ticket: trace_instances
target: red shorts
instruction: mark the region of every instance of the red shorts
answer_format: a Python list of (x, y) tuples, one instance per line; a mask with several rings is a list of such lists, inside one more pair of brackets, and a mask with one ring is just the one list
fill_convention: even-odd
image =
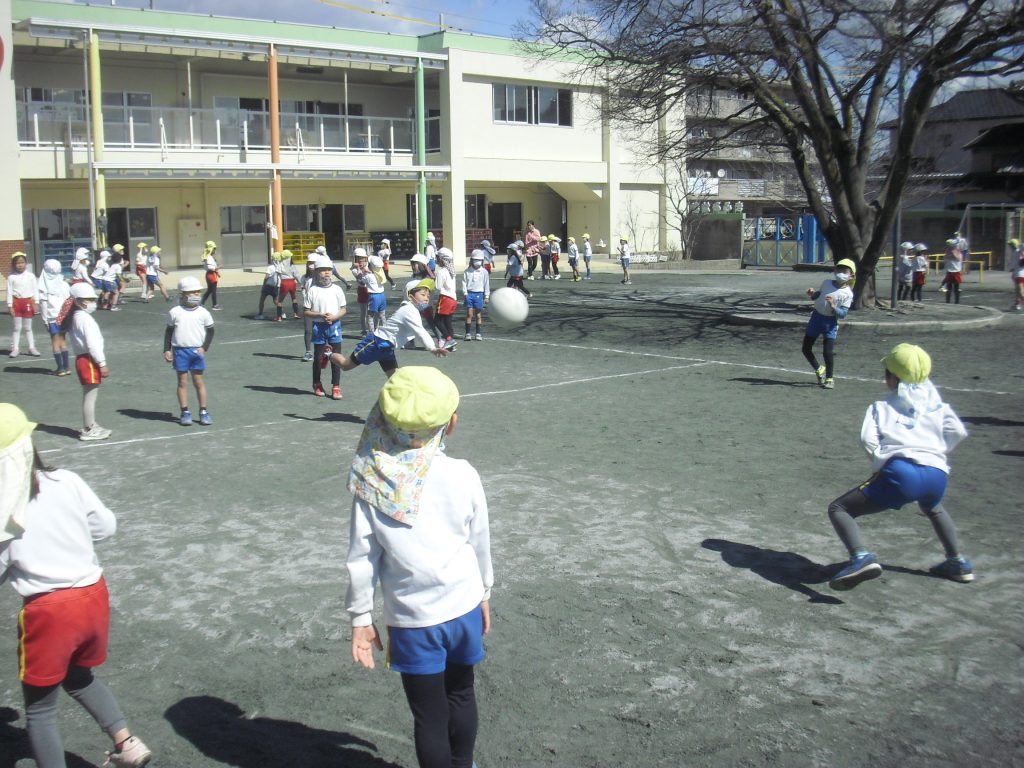
[(490, 263), (485, 263), (484, 265), (484, 269), (489, 273), (491, 272), (492, 268), (492, 264)]
[(1015, 276), (1014, 279), (1014, 283), (1017, 285), (1024, 285), (1024, 276)]
[(32, 298), (14, 298), (12, 302), (11, 313), (12, 317), (25, 318), (32, 318), (34, 315), (34, 302)]
[(106, 660), (109, 630), (109, 599), (105, 580), (101, 577), (97, 583), (86, 587), (62, 589), (27, 598), (19, 615), (19, 672), (21, 681), (31, 686), (49, 686), (63, 682), (70, 666), (97, 667)]
[(89, 354), (84, 355), (78, 355), (76, 358), (76, 370), (81, 384), (86, 385), (97, 385), (101, 383), (102, 377), (100, 368)]
[(297, 285), (297, 281), (294, 279), (286, 279), (282, 279), (279, 289), (278, 300), (283, 300), (285, 296), (290, 295), (294, 298), (296, 293)]
[(215, 271), (209, 269), (206, 273), (206, 280), (208, 284), (216, 284), (219, 280), (219, 274)]
[(382, 268), (384, 273), (387, 274), (389, 273), (389, 261), (383, 261)]
[(369, 294), (368, 289), (364, 286), (361, 285), (357, 287), (357, 303), (365, 304), (369, 302)]
[(962, 284), (962, 273), (958, 272), (950, 272), (946, 273), (944, 282), (949, 283)]
[(146, 265), (135, 265), (135, 271), (136, 275), (145, 283), (147, 273), (147, 269)]
[(454, 315), (458, 305), (456, 299), (443, 295), (439, 297), (437, 309), (437, 315)]
[(912, 278), (913, 285), (917, 286), (921, 286), (925, 285), (926, 272), (914, 272)]

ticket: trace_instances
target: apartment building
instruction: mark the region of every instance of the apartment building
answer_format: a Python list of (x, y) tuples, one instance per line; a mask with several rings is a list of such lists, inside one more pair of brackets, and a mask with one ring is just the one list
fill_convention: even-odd
[[(275, 238), (292, 233), (318, 234), (336, 259), (355, 246), (389, 234), (399, 256), (410, 256), (429, 229), (461, 259), (483, 233), (502, 246), (534, 220), (542, 231), (565, 237), (589, 232), (594, 242), (614, 243), (625, 230), (645, 249), (668, 249), (672, 245), (665, 219), (666, 174), (650, 163), (642, 144), (622, 135), (602, 118), (600, 92), (573, 84), (571, 65), (552, 55), (529, 52), (512, 40), (442, 31), (414, 36), (39, 0), (12, 0), (3, 19), (0, 97), (9, 105), (0, 119), (0, 145), (8, 172), (0, 182), (0, 249), (22, 247), (36, 259), (71, 253), (78, 244), (159, 242), (170, 267), (196, 265), (205, 240), (216, 240), (226, 266), (264, 265)], [(719, 158), (733, 173), (701, 187), (710, 204), (745, 200), (751, 209), (780, 196), (761, 179), (742, 177), (744, 158)]]

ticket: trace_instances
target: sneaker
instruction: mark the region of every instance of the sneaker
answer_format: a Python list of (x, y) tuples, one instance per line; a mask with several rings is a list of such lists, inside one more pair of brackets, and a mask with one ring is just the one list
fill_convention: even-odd
[(464, 336), (464, 340), (470, 340), (473, 338), (471, 333), (467, 332), (466, 332)]
[(342, 393), (340, 386), (336, 385), (332, 387), (331, 397), (335, 400), (339, 400), (343, 398)]
[(68, 376), (72, 373), (69, 369), (62, 369), (58, 371), (57, 371), (56, 375), (61, 377)]
[(111, 434), (111, 430), (103, 428), (96, 423), (89, 428), (82, 431), (79, 435), (79, 439), (82, 441), (95, 441), (107, 439)]
[(937, 576), (961, 583), (968, 583), (974, 580), (973, 569), (970, 561), (965, 558), (948, 558), (942, 562), (930, 568), (929, 572)]
[(561, 277), (561, 275), (559, 274), (555, 274), (553, 277), (554, 280), (559, 280)]
[(319, 364), (321, 369), (325, 368), (329, 365), (331, 361), (331, 357), (333, 350), (332, 346), (328, 344), (324, 348), (323, 353), (320, 359)]
[(313, 390), (314, 395), (318, 397), (325, 397), (326, 395), (324, 390), (321, 384), (319, 383), (314, 385)]
[(30, 349), (28, 352), (29, 356), (37, 357), (41, 356), (41, 354), (38, 350), (34, 349)]
[(303, 362), (311, 362), (313, 359), (313, 353), (310, 351), (306, 351), (303, 357)]
[(866, 552), (854, 556), (847, 565), (835, 574), (829, 582), (829, 586), (834, 590), (843, 591), (852, 589), (860, 583), (880, 576), (883, 568), (878, 564), (876, 554)]
[(131, 736), (123, 743), (120, 751), (112, 752), (106, 752), (106, 761), (103, 767), (110, 766), (117, 768), (139, 768), (148, 764), (153, 754), (138, 737)]
[(822, 387), (825, 389), (831, 390), (835, 388), (834, 378), (828, 378), (823, 382)]
[(625, 279), (624, 284), (629, 285), (633, 284), (631, 280), (626, 280)]
[(9, 353), (9, 357), (12, 358), (16, 358), (20, 355), (18, 350), (11, 350)]
[(121, 308), (118, 306), (112, 306), (108, 308), (110, 312), (111, 311), (121, 311)]
[(457, 342), (453, 339), (448, 339), (443, 345), (444, 348), (449, 351), (454, 351), (457, 346)]
[(819, 385), (824, 385), (826, 369), (824, 365), (818, 367), (815, 371), (816, 378)]
[(201, 410), (199, 416), (199, 424), (206, 426), (212, 425), (212, 418), (207, 410)]
[(184, 409), (181, 413), (180, 420), (180, 424), (183, 426), (190, 426), (194, 423), (189, 409)]
[(257, 313), (259, 314), (254, 315), (254, 320), (262, 320), (267, 319), (264, 317), (266, 316), (261, 313)]
[(483, 339), (483, 335), (479, 332), (475, 334), (475, 340), (480, 341), (484, 340)]
[(221, 311), (221, 307), (219, 305), (215, 305), (210, 308), (214, 311)]

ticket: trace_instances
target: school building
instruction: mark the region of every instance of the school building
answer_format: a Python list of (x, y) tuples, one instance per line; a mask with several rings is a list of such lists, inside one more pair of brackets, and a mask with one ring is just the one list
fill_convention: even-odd
[[(636, 249), (670, 250), (674, 233), (666, 223), (666, 176), (634, 138), (622, 135), (601, 117), (601, 91), (574, 84), (571, 65), (550, 54), (536, 53), (509, 39), (442, 31), (416, 36), (42, 0), (14, 0), (0, 4), (0, 146), (0, 256), (23, 248), (38, 265), (49, 255), (67, 259), (78, 245), (160, 243), (168, 268), (197, 265), (205, 240), (216, 240), (224, 266), (260, 266), (282, 242), (304, 250), (322, 240), (335, 260), (387, 234), (398, 257), (411, 256), (429, 229), (460, 258), (485, 235), (501, 249), (534, 220), (543, 233), (579, 237), (584, 231), (613, 250), (620, 231), (629, 233)], [(748, 213), (792, 205), (800, 192), (764, 176), (753, 149), (694, 168), (687, 183), (701, 188), (708, 211)], [(764, 168), (777, 166), (777, 158), (765, 158)]]

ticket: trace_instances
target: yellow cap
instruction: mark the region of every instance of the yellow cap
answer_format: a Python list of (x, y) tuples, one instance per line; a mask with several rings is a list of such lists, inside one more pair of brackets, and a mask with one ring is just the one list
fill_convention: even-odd
[(20, 257), (28, 259), (25, 253), (21, 251), (15, 251), (11, 256), (12, 262), (15, 258)]
[(575, 243), (575, 239), (572, 235), (568, 238), (568, 242)]
[(619, 240), (628, 242), (628, 236), (625, 234), (620, 234), (619, 236)]
[(28, 420), (25, 414), (18, 406), (8, 403), (0, 403), (0, 449), (9, 447), (22, 438), (32, 433), (37, 424)]
[[(123, 254), (124, 250), (124, 246), (119, 243), (112, 246), (112, 250), (117, 253)], [(144, 245), (143, 243), (139, 245)]]
[(842, 259), (836, 263), (836, 267), (847, 267), (854, 275), (857, 272), (856, 263), (849, 259)]
[(1020, 240), (1019, 240), (1015, 238), (1008, 241), (1008, 245), (1013, 248), (1018, 248), (1020, 245)]
[[(144, 242), (141, 242), (137, 243), (137, 249), (142, 249), (147, 247), (147, 244)], [(118, 246), (115, 246), (115, 251), (117, 247)]]
[(919, 384), (928, 379), (931, 369), (931, 359), (927, 352), (918, 346), (907, 343), (902, 343), (895, 346), (892, 350), (883, 360), (886, 369), (894, 375), (902, 382), (913, 384)]
[(217, 248), (217, 243), (211, 240), (212, 241), (206, 241), (205, 246), (206, 250), (212, 250)]
[(293, 257), (293, 253), (290, 250), (286, 249), (282, 251), (281, 250), (281, 255), (282, 259), (289, 259)]
[(406, 432), (418, 432), (446, 425), (457, 409), (459, 402), (459, 392), (454, 382), (437, 368), (425, 366), (406, 366), (398, 369), (388, 380), (380, 392), (378, 403), (382, 413), (391, 426)]
[(408, 293), (425, 288), (432, 292), (436, 287), (435, 281), (431, 278), (425, 278), (420, 281), (408, 291)]
[(590, 239), (590, 235), (589, 233), (585, 233), (581, 236), (585, 239)]
[(158, 246), (155, 245), (150, 248), (150, 252), (153, 254), (158, 254), (163, 250)]

